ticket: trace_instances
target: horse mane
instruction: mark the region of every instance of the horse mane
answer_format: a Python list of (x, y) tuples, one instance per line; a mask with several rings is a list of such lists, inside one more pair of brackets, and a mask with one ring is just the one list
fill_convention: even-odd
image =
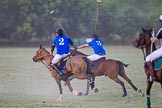
[(44, 51), (49, 54), (51, 53), (44, 48), (42, 48), (43, 50)]
[[(152, 35), (152, 30), (153, 32), (152, 28), (151, 28), (147, 30), (142, 27), (142, 31), (145, 33), (148, 33), (150, 40), (148, 41), (151, 41)], [(154, 42), (152, 46), (153, 51), (156, 50), (156, 46)]]

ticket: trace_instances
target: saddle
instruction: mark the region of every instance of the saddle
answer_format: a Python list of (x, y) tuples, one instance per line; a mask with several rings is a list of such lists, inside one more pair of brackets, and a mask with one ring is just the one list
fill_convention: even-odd
[(66, 69), (66, 63), (70, 56), (71, 55), (67, 55), (67, 56), (61, 59), (60, 62), (57, 63), (58, 68), (62, 71)]
[(103, 57), (97, 60), (92, 62), (92, 70), (96, 70), (101, 62), (103, 62), (106, 58), (107, 57)]

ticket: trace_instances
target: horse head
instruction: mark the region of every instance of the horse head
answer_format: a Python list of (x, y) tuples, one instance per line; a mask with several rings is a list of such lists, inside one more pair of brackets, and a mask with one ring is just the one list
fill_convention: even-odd
[(152, 28), (148, 30), (147, 30), (142, 27), (142, 32), (140, 32), (138, 37), (136, 37), (138, 38), (133, 41), (133, 45), (137, 48), (140, 48), (141, 49), (146, 47), (150, 45), (151, 45), (152, 29)]
[(38, 50), (33, 58), (34, 63), (35, 62), (39, 62), (43, 60), (45, 56), (46, 57), (48, 55), (50, 55), (50, 53), (44, 48), (40, 45), (40, 46), (39, 50)]

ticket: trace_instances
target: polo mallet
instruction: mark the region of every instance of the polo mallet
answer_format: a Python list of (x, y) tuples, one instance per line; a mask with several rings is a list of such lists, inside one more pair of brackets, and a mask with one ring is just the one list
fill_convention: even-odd
[(96, 10), (96, 18), (94, 28), (94, 33), (96, 33), (98, 21), (99, 11), (100, 8), (99, 3), (102, 3), (104, 1), (100, 0), (96, 0), (96, 1), (98, 4), (98, 6)]
[[(151, 42), (151, 52), (150, 50), (151, 54), (150, 56), (150, 60), (152, 63), (151, 55), (152, 57), (153, 47), (153, 42)], [(152, 34), (152, 38), (156, 37), (155, 36), (155, 31), (153, 29)]]
[[(63, 27), (61, 23), (58, 19), (58, 17), (57, 19), (55, 15), (54, 18), (55, 18), (57, 22), (56, 22), (58, 25), (64, 32), (67, 36), (69, 36)], [(51, 10), (49, 14), (54, 15), (54, 10)]]
[[(65, 30), (61, 23), (56, 17), (56, 16), (53, 17), (56, 19), (57, 23), (59, 26), (64, 32), (66, 36), (70, 37)], [(54, 16), (54, 10), (51, 10), (50, 12), (51, 16), (53, 14)]]

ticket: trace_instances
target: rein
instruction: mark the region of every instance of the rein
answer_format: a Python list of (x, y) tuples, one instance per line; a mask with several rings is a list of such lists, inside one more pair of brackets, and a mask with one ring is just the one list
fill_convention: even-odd
[(144, 58), (144, 62), (146, 59), (146, 55), (144, 51), (144, 48), (141, 48)]
[(51, 56), (51, 54), (46, 54), (48, 55), (43, 55), (37, 58), (38, 60), (42, 60), (43, 58), (47, 56)]
[[(45, 54), (47, 55), (43, 55), (37, 58), (37, 59), (42, 61), (40, 62), (45, 65), (50, 71), (52, 71), (52, 67), (47, 64), (43, 59), (43, 58), (47, 56), (51, 56), (51, 54)], [(40, 51), (41, 53), (41, 50)]]
[[(144, 62), (146, 59), (146, 53), (144, 52), (144, 48), (147, 46), (145, 45), (141, 47), (142, 52), (144, 57)], [(144, 35), (144, 37), (144, 43), (146, 40)], [(152, 50), (152, 49), (151, 48), (151, 50)]]
[[(37, 60), (42, 60), (44, 57), (49, 56), (52, 54), (47, 54), (45, 55), (44, 55), (37, 57)], [(42, 49), (37, 53), (42, 53), (40, 52), (44, 49), (42, 47)]]
[(41, 59), (41, 63), (45, 65), (51, 72), (51, 69), (52, 71), (51, 66), (49, 66), (45, 61), (44, 63)]
[[(146, 46), (146, 44), (144, 48), (144, 45), (143, 47), (141, 47), (142, 52), (144, 56), (144, 62), (146, 59), (146, 52), (144, 52), (144, 49)], [(153, 43), (151, 41), (151, 46), (150, 51), (152, 54), (153, 50)], [(146, 41), (145, 37), (144, 40), (145, 41)], [(153, 34), (152, 37), (154, 37)]]

